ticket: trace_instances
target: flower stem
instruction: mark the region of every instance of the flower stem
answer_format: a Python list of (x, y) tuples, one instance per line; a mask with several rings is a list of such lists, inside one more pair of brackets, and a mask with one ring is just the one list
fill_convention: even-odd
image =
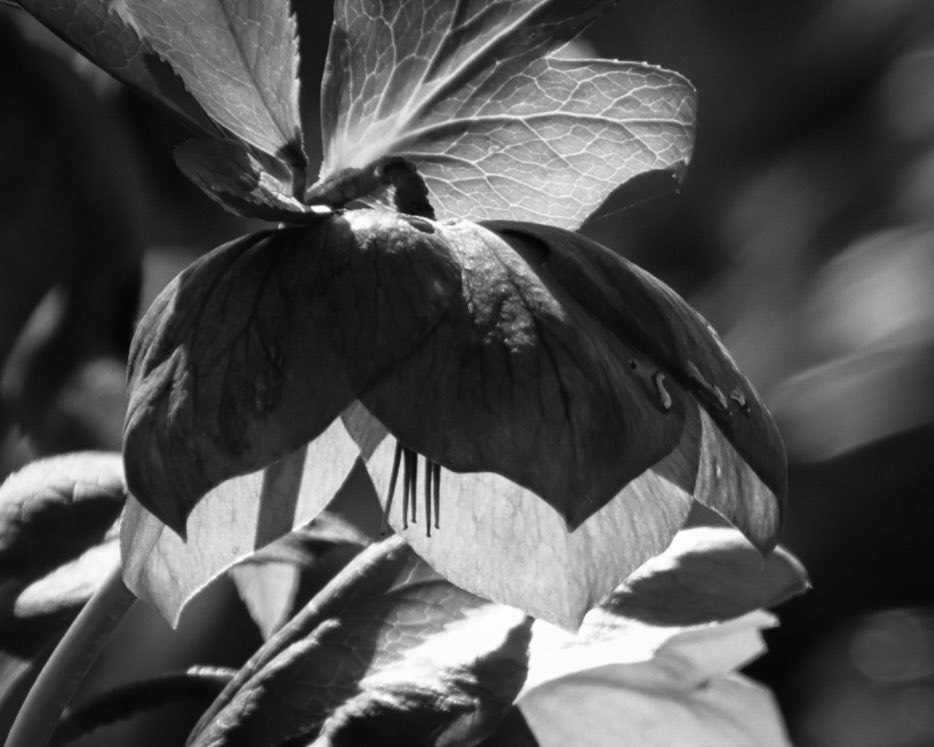
[(56, 648), (31, 689), (9, 734), (5, 747), (44, 747), (48, 744), (63, 711), (112, 633), (136, 599), (122, 582), (121, 569), (117, 566), (87, 603)]

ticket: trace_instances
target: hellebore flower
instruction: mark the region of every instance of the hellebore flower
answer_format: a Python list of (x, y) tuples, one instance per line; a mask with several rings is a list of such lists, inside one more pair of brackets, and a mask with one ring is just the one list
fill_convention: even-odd
[[(570, 625), (648, 557), (664, 549), (686, 517), (693, 497), (723, 513), (762, 549), (771, 548), (778, 530), (784, 477), (781, 443), (768, 414), (702, 318), (662, 283), (595, 243), (561, 229), (518, 223), (446, 223), (361, 209), (327, 217), (308, 227), (257, 234), (220, 248), (186, 270), (163, 292), (140, 323), (130, 360), (131, 375), (125, 449), (128, 485), (148, 510), (181, 534), (211, 489), (241, 474), (258, 471), (309, 443), (305, 516), (324, 508), (360, 455), (385, 502), (394, 471), (413, 499), (418, 455), (424, 455), (423, 484), (439, 525), (430, 536), (422, 524), (409, 525), (402, 500), (388, 512), (388, 522), (452, 582), (496, 601), (517, 604), (532, 614)], [(393, 469), (395, 446), (391, 434), (410, 452), (405, 469)]]
[[(681, 76), (649, 65), (609, 60), (566, 60), (552, 54), (612, 4), (612, 0), (428, 1), (337, 0), (321, 91), (322, 169), (314, 180), (308, 125), (319, 117), (301, 75), (299, 35), (315, 27), (314, 4), (270, 0), (95, 0), (76, 8), (24, 0), (24, 6), (108, 69), (166, 102), (203, 136), (176, 151), (178, 166), (210, 195), (233, 211), (289, 224), (223, 245), (188, 268), (160, 295), (139, 324), (131, 353), (124, 455), (131, 497), (122, 533), (125, 581), (172, 620), (190, 595), (222, 569), (316, 515), (363, 464), (386, 507), (387, 522), (442, 574), (466, 589), (570, 627), (643, 561), (665, 549), (696, 499), (722, 512), (764, 551), (775, 543), (785, 488), (783, 447), (770, 417), (706, 323), (667, 287), (613, 253), (571, 232), (621, 183), (649, 169), (681, 174), (691, 154), (695, 105), (693, 88)], [(416, 490), (424, 494), (426, 511), (412, 525)]]

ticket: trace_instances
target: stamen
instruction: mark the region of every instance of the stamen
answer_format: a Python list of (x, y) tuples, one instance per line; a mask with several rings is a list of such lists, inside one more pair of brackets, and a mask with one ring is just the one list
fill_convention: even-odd
[(432, 461), (431, 465), (432, 469), (433, 488), (434, 510), (435, 517), (434, 520), (434, 525), (436, 529), (440, 529), (440, 487), (441, 465)]
[(388, 530), (388, 519), (391, 508), (402, 455), (402, 445), (397, 441), (390, 481), (388, 494), (385, 507), (383, 512), (380, 529), (381, 536), (387, 534)]
[(408, 528), (409, 503), (410, 499), (410, 482), (409, 478), (410, 470), (410, 451), (407, 449), (403, 449), (404, 460), (403, 469), (403, 507), (402, 514), (404, 530)]
[(425, 462), (424, 485), (425, 515), (426, 513), (426, 537), (431, 537), (432, 509), (432, 462), (426, 457)]
[(418, 464), (418, 457), (417, 453), (411, 450), (407, 450), (407, 474), (409, 481), (409, 491), (411, 499), (411, 523), (417, 523), (417, 486)]

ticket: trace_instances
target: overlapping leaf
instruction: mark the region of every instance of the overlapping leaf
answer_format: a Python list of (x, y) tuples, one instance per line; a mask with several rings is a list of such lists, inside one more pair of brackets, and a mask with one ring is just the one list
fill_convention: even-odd
[(280, 156), (285, 163), (304, 169), (298, 109), (298, 56), (295, 25), (288, 2), (281, 0), (166, 0), (154, 3), (147, 0), (125, 0), (128, 16), (152, 46), (180, 75), (190, 91), (213, 120), (245, 142), (272, 156)]
[(170, 66), (161, 61), (146, 41), (140, 35), (132, 20), (119, 14), (112, 0), (17, 0), (23, 8), (81, 52), (92, 61), (124, 82), (156, 98), (171, 109), (195, 130), (211, 134), (215, 129), (195, 99), (187, 91)]
[[(797, 561), (782, 550), (765, 562), (734, 530), (701, 528), (683, 531), (666, 552), (650, 561), (603, 606), (588, 614), (579, 632), (572, 634), (536, 620), (531, 638), (519, 612), (475, 599), (438, 578), (395, 537), (365, 552), (247, 664), (208, 712), (191, 740), (196, 745), (278, 744), (289, 739), (318, 744), (472, 744), (498, 722), (511, 696), (542, 744), (616, 744), (619, 734), (628, 734), (632, 743), (672, 743), (692, 725), (713, 742), (785, 744), (781, 718), (767, 692), (732, 673), (764, 650), (760, 630), (774, 624), (774, 618), (756, 609), (760, 604), (773, 605), (805, 589), (806, 579)], [(524, 647), (529, 646), (528, 677), (524, 671)], [(485, 696), (488, 700), (475, 717), (470, 716)], [(515, 677), (525, 681), (519, 692)], [(587, 692), (586, 701), (573, 695)]]
[(83, 605), (120, 563), (115, 524), (126, 497), (119, 454), (78, 453), (36, 461), (8, 478), (0, 488), (0, 733), (6, 733), (17, 713), (28, 688), (49, 653)]
[[(323, 90), (325, 159), (321, 176), (324, 181), (347, 169), (366, 169), (384, 155), (403, 157), (417, 166), (426, 181), (434, 208), (440, 217), (473, 219), (511, 218), (575, 228), (621, 183), (646, 170), (680, 168), (690, 156), (694, 111), (693, 89), (681, 76), (650, 66), (604, 60), (568, 61), (544, 55), (575, 35), (610, 2), (573, 3), (551, 0), (525, 0), (521, 2), (424, 2), (399, 4), (372, 0), (364, 3), (338, 2)], [(381, 199), (379, 194), (366, 198), (371, 204)]]
[(664, 553), (646, 563), (599, 608), (589, 612), (576, 636), (537, 620), (533, 628), (528, 678), (518, 699), (519, 708), (539, 744), (546, 747), (575, 743), (604, 747), (624, 743), (653, 745), (688, 744), (758, 744), (787, 747), (788, 743), (779, 710), (767, 689), (734, 673), (765, 650), (760, 631), (775, 624), (775, 619), (758, 608), (776, 605), (807, 588), (807, 578), (799, 562), (781, 548), (766, 561), (732, 529), (698, 528), (682, 531)]
[(333, 584), (251, 660), (208, 713), (192, 745), (275, 745), (292, 739), (324, 745), (380, 743), (386, 745), (473, 744), (489, 734), (514, 699), (524, 681), (531, 621), (517, 610), (495, 605), (458, 589), (433, 572), (397, 537), (363, 553)]

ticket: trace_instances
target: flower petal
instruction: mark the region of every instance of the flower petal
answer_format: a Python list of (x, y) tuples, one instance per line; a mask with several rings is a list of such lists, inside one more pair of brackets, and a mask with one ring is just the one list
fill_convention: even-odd
[(376, 385), (360, 393), (361, 402), (407, 446), (455, 472), (495, 472), (544, 498), (573, 529), (602, 507), (632, 481), (678, 446), (691, 399), (677, 383), (665, 384), (663, 397), (656, 390), (665, 374), (637, 343), (623, 340), (564, 289), (548, 269), (538, 265), (535, 246), (511, 244), (477, 224), (464, 222), (437, 227), (463, 269), (463, 297), (449, 305), (447, 312), (421, 346)]
[(305, 228), (254, 234), (219, 248), (190, 266), (161, 293), (139, 324), (131, 352), (124, 454), (129, 487), (141, 503), (173, 529), (183, 533), (187, 515), (206, 492), (229, 478), (259, 470), (318, 436), (355, 398), (355, 391), (369, 386), (420, 343), (458, 290), (460, 279), (441, 240), (393, 214), (359, 211), (324, 219)]
[(174, 626), (188, 601), (210, 581), (235, 563), (317, 515), (343, 487), (358, 458), (358, 447), (348, 436), (341, 420), (337, 419), (321, 436), (273, 465), (249, 474), (228, 479), (207, 493), (188, 517), (186, 538), (182, 539), (134, 498), (130, 498), (121, 533), (125, 584), (138, 596), (148, 601)]
[[(741, 527), (755, 543), (768, 546), (776, 534), (787, 489), (785, 450), (773, 418), (733, 361), (717, 335), (704, 318), (664, 283), (602, 246), (578, 234), (538, 225), (497, 221), (487, 224), (506, 238), (517, 250), (531, 256), (526, 246), (530, 238), (537, 241), (541, 270), (552, 273), (563, 289), (625, 343), (636, 344), (701, 403), (707, 415), (729, 443), (762, 484), (757, 495), (747, 503), (757, 503), (763, 489), (772, 493), (773, 508), (747, 506), (731, 509), (738, 518), (744, 509), (752, 520), (762, 519), (763, 527)], [(707, 450), (725, 451), (724, 445), (707, 444)]]
[[(690, 489), (694, 466), (678, 449), (657, 465), (626, 485), (617, 495), (573, 532), (569, 532), (563, 519), (536, 494), (495, 473), (442, 473), (439, 526), (428, 537), (424, 520), (411, 524), (402, 515), (402, 502), (397, 497), (388, 518), (391, 526), (436, 570), (461, 588), (571, 629), (576, 629), (586, 611), (596, 605), (632, 571), (667, 546), (690, 512)], [(387, 437), (375, 448), (363, 442), (363, 413), (357, 411), (358, 422), (348, 429), (360, 446), (381, 501), (387, 500), (394, 451), (392, 439)], [(376, 425), (368, 432), (372, 438)]]

